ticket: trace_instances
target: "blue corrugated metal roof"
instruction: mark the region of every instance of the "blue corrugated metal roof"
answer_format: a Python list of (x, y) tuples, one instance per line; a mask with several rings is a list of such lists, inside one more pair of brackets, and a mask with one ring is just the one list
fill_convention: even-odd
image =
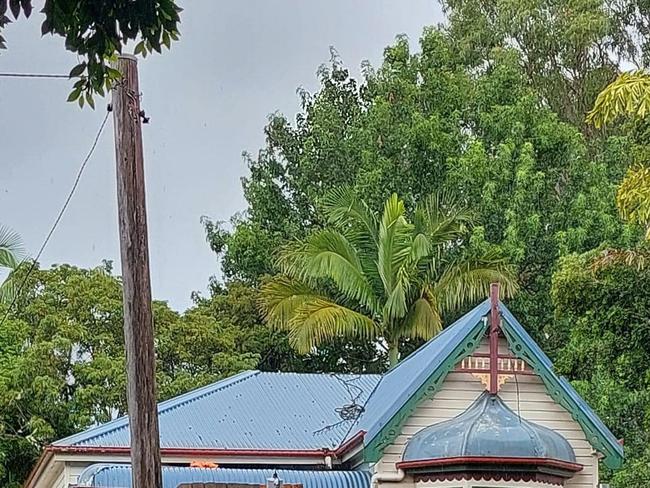
[[(208, 482), (263, 484), (273, 475), (274, 470), (269, 469), (198, 468), (163, 466), (163, 488), (177, 488), (179, 484), (186, 483), (210, 483)], [(369, 488), (370, 482), (370, 473), (366, 471), (346, 471), (286, 470), (277, 470), (278, 477), (286, 483), (301, 483), (306, 488)], [(79, 486), (110, 488), (131, 488), (131, 465), (119, 464), (102, 464), (89, 466), (81, 475), (78, 482)]]
[[(338, 447), (351, 426), (349, 422), (342, 423), (336, 409), (351, 402), (350, 394), (344, 382), (358, 387), (361, 394), (356, 402), (363, 404), (380, 379), (380, 375), (353, 375), (270, 373), (248, 371), (162, 403), (158, 405), (161, 447), (182, 448), (266, 449), (273, 450), (289, 449), (304, 450)], [(92, 446), (113, 447), (128, 446), (130, 438), (127, 417), (123, 417), (56, 442), (57, 446)], [(358, 391), (352, 386), (352, 395)]]

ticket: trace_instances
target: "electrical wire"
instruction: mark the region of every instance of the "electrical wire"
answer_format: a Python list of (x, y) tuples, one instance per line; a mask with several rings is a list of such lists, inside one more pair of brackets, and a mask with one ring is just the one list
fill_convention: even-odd
[(62, 218), (77, 188), (85, 168), (87, 164), (94, 152), (107, 122), (110, 112), (108, 109), (95, 136), (90, 149), (83, 161), (78, 171), (73, 184), (55, 220), (41, 246), (36, 256), (32, 261), (28, 270), (15, 293), (13, 298), (4, 315), (0, 323), (0, 329), (6, 320), (17, 300), (29, 277), (34, 270), (44, 250)]
[(49, 74), (27, 73), (13, 73), (9, 72), (9, 73), (0, 72), (0, 77), (11, 78), (37, 78), (60, 79), (70, 79), (70, 75), (56, 74)]

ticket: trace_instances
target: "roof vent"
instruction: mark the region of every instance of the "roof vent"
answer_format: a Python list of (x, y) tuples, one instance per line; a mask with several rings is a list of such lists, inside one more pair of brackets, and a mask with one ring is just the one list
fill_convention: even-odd
[(282, 488), (283, 484), (283, 480), (282, 480), (278, 477), (277, 472), (274, 472), (272, 477), (267, 479), (266, 486), (266, 488)]

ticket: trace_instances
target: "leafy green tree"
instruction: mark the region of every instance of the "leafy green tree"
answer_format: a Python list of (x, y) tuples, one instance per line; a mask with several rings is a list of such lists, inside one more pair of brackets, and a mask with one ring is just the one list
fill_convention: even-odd
[[(105, 422), (126, 412), (126, 382), (123, 337), (122, 292), (120, 279), (112, 275), (110, 263), (94, 269), (81, 269), (65, 264), (46, 270), (34, 269), (0, 330), (0, 486), (20, 486), (43, 446), (54, 440), (79, 431), (95, 423)], [(246, 337), (251, 332), (240, 327), (233, 315), (212, 312), (206, 307), (196, 306), (182, 314), (172, 311), (162, 302), (153, 302), (159, 397), (164, 399), (256, 366), (260, 357), (259, 351), (247, 349)], [(22, 281), (27, 270), (22, 267), (15, 274)], [(0, 313), (7, 311), (0, 306)]]
[[(647, 72), (640, 70), (630, 73), (623, 73), (599, 94), (593, 108), (587, 116), (587, 121), (600, 128), (615, 121), (625, 115), (629, 116), (637, 126), (641, 126), (641, 130), (632, 131), (637, 143), (637, 150), (633, 152), (633, 165), (629, 168), (618, 189), (616, 202), (623, 218), (644, 228), (646, 239), (650, 241), (650, 150), (650, 132), (645, 119), (650, 111), (650, 76)], [(639, 263), (644, 262), (643, 256), (639, 254)], [(632, 256), (631, 252), (627, 254), (628, 259)], [(616, 254), (610, 253), (610, 258)]]
[(459, 55), (478, 69), (483, 69), (492, 49), (511, 48), (519, 53), (518, 59), (524, 75), (547, 105), (564, 120), (586, 131), (584, 116), (589, 111), (596, 96), (618, 73), (625, 64), (642, 65), (650, 60), (649, 25), (647, 21), (650, 9), (646, 1), (626, 0), (614, 3), (597, 0), (443, 0), (443, 9), (448, 17), (447, 29), (459, 44)]
[[(329, 193), (322, 203), (329, 226), (312, 233), (305, 239), (287, 247), (279, 257), (281, 274), (262, 285), (261, 299), (267, 320), (271, 325), (288, 331), (292, 344), (303, 354), (336, 337), (372, 339), (381, 338), (386, 342), (390, 365), (398, 362), (400, 340), (406, 337), (428, 339), (442, 330), (442, 315), (487, 296), (490, 282), (501, 281), (506, 296), (510, 296), (516, 287), (513, 274), (503, 261), (492, 255), (468, 256), (462, 253), (467, 226), (472, 220), (466, 211), (448, 196), (429, 196), (414, 210), (412, 223), (408, 221), (405, 203), (394, 194), (386, 201), (381, 215), (375, 213), (348, 188)], [(328, 294), (328, 284), (335, 290)]]
[[(181, 9), (178, 6), (176, 0), (122, 0), (103, 2), (92, 0), (45, 0), (41, 12), (45, 17), (41, 26), (41, 33), (64, 37), (66, 49), (78, 55), (83, 60), (70, 71), (70, 78), (80, 78), (75, 82), (69, 101), (78, 100), (81, 107), (86, 101), (94, 107), (93, 93), (102, 95), (112, 82), (119, 78), (120, 74), (108, 65), (108, 61), (122, 50), (129, 41), (139, 41), (135, 48), (135, 54), (145, 55), (155, 51), (160, 53), (163, 47), (170, 48), (172, 41), (178, 40)], [(22, 12), (25, 18), (31, 15), (33, 8), (33, 0), (0, 0), (0, 49), (6, 48), (6, 42), (1, 31), (11, 20), (7, 15), (9, 10), (14, 19), (18, 20)]]
[(618, 248), (638, 240), (638, 231), (620, 221), (615, 204), (616, 186), (625, 173), (633, 144), (627, 136), (614, 136), (590, 147), (579, 129), (559, 118), (530, 84), (518, 50), (495, 48), (484, 54), (481, 70), (461, 53), (466, 47), (449, 29), (428, 28), (420, 39), (420, 52), (412, 53), (406, 39), (400, 38), (385, 50), (383, 65), (376, 69), (364, 65), (364, 78), (357, 83), (335, 56), (331, 64), (319, 70), (320, 88), (315, 94), (302, 93), (302, 106), (293, 123), (282, 115), (274, 115), (266, 128), (267, 143), (256, 158), (247, 158), (251, 174), (243, 181), (248, 210), (234, 221), (232, 231), (207, 235), (214, 249), (221, 252), (225, 279), (239, 279), (255, 285), (266, 274), (274, 274), (277, 249), (290, 240), (303, 237), (327, 224), (319, 203), (330, 190), (347, 184), (373, 208), (379, 208), (392, 192), (399, 194), (410, 208), (427, 195), (438, 191), (461, 195), (463, 204), (473, 212), (476, 225), (471, 232), (475, 246), (496, 246), (516, 269), (521, 290), (511, 302), (513, 310), (524, 318), (533, 336), (548, 348), (543, 329), (551, 322), (550, 281), (557, 258), (567, 253), (587, 251), (604, 243)]
[(287, 332), (268, 327), (263, 318), (259, 305), (259, 287), (240, 281), (231, 281), (225, 286), (213, 281), (211, 297), (206, 298), (196, 297), (196, 307), (204, 313), (214, 317), (221, 321), (229, 322), (237, 326), (238, 334), (233, 351), (249, 352), (260, 357), (256, 368), (265, 371), (278, 371), (344, 373), (378, 373), (384, 371), (386, 362), (385, 354), (378, 352), (375, 344), (371, 341), (350, 341), (344, 338), (338, 338), (307, 354), (299, 354), (290, 345)]
[[(0, 226), (0, 271), (11, 273), (18, 267), (24, 254), (22, 242), (19, 235), (13, 232), (6, 227)], [(15, 283), (11, 276), (7, 276), (0, 284), (0, 303), (5, 302), (9, 302), (13, 299), (15, 291)]]
[(612, 473), (603, 468), (603, 482), (610, 478), (615, 488), (644, 488), (650, 476), (650, 434), (650, 349), (646, 346), (650, 340), (650, 272), (619, 262), (604, 267), (594, 266), (599, 257), (599, 250), (579, 255), (571, 255), (562, 259), (553, 279), (552, 295), (555, 312), (555, 319), (549, 331), (562, 346), (556, 353), (555, 366), (561, 373), (569, 377), (588, 402), (619, 438), (623, 438), (625, 443), (626, 461), (621, 471)]

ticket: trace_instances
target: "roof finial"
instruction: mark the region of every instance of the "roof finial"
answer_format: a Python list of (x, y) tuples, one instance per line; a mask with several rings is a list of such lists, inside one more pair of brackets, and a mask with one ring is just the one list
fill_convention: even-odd
[(489, 348), (490, 346), (490, 385), (489, 390), (491, 394), (496, 394), (498, 391), (498, 354), (499, 328), (500, 317), (498, 305), (499, 303), (499, 283), (492, 283), (490, 287), (490, 300), (491, 304), (490, 321)]

